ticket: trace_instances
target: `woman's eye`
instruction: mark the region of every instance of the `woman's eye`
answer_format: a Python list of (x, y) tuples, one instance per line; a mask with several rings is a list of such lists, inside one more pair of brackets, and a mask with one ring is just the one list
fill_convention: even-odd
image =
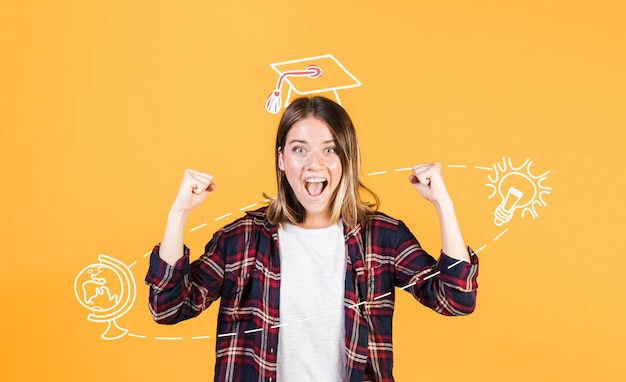
[(298, 147), (294, 147), (293, 151), (296, 153), (304, 153), (305, 151), (306, 150), (302, 147), (296, 146)]
[(332, 154), (336, 153), (336, 148), (334, 147), (330, 147), (326, 148), (324, 152), (328, 154)]

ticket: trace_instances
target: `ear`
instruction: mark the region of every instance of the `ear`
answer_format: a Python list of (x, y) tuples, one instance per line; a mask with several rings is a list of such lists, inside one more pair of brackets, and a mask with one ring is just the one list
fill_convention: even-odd
[(277, 155), (278, 153), (278, 166), (281, 171), (284, 171), (284, 165), (282, 149), (280, 146), (278, 149)]

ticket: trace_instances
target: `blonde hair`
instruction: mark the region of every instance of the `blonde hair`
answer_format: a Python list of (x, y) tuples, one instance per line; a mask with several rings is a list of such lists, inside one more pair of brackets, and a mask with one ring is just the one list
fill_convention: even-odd
[[(278, 159), (278, 153), (285, 145), (288, 132), (295, 123), (308, 117), (316, 117), (328, 125), (337, 145), (337, 153), (340, 159), (343, 171), (341, 181), (330, 204), (331, 216), (331, 222), (337, 222), (340, 218), (347, 227), (354, 227), (357, 223), (364, 224), (369, 220), (369, 215), (377, 210), (379, 206), (379, 200), (376, 194), (360, 182), (360, 152), (355, 129), (351, 120), (344, 108), (335, 102), (325, 97), (316, 96), (311, 98), (302, 97), (295, 100), (286, 108), (280, 120), (276, 137), (275, 150), (275, 166), (277, 181), (277, 196), (270, 201), (267, 212), (268, 219), (272, 224), (279, 225), (286, 223), (297, 224), (303, 222), (306, 216), (306, 211), (297, 199), (287, 180), (285, 173), (279, 168)], [(363, 201), (362, 193), (368, 194), (374, 201)]]

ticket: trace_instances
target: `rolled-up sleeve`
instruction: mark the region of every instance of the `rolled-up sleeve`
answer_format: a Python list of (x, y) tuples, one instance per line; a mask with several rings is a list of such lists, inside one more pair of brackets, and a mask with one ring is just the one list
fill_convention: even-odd
[(210, 306), (212, 302), (219, 298), (223, 281), (223, 260), (217, 249), (217, 240), (215, 236), (206, 247), (206, 252), (197, 260), (190, 264), (190, 251), (185, 245), (183, 255), (174, 265), (168, 264), (159, 257), (159, 245), (155, 246), (150, 256), (150, 265), (144, 282), (150, 286), (150, 291), (148, 303), (151, 315), (156, 322), (163, 324), (173, 324), (196, 316)]
[(181, 282), (189, 271), (189, 260), (190, 252), (188, 247), (184, 246), (184, 254), (173, 266), (162, 260), (159, 255), (160, 245), (156, 245), (153, 249), (150, 255), (150, 262), (147, 275), (146, 274), (145, 283), (151, 287), (155, 292), (163, 292), (171, 289)]
[(423, 250), (417, 240), (404, 224), (399, 223), (396, 250), (398, 254), (397, 259), (396, 269), (400, 271), (399, 286), (407, 290), (422, 304), (443, 315), (467, 315), (474, 311), (476, 303), (478, 268), (478, 258), (473, 250), (467, 246), (467, 250), (470, 255), (470, 262), (454, 259), (441, 252), (437, 260)]
[(438, 305), (442, 310), (441, 314), (458, 315), (465, 315), (473, 312), (476, 305), (478, 266), (479, 261), (477, 256), (471, 248), (467, 247), (468, 252), (470, 256), (470, 262), (454, 259), (441, 252), (436, 268), (436, 272), (440, 272), (436, 277), (439, 292), (438, 299), (442, 301)]

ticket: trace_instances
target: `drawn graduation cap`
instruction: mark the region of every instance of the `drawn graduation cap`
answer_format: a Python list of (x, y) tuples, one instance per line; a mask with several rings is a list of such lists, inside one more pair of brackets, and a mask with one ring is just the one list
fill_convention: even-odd
[(334, 56), (329, 54), (319, 56), (311, 57), (275, 63), (269, 65), (279, 74), (275, 89), (271, 92), (266, 101), (265, 106), (266, 110), (270, 113), (275, 114), (279, 113), (282, 105), (282, 89), (287, 83), (288, 88), (285, 102), (285, 106), (289, 105), (292, 92), (302, 95), (330, 92), (334, 94), (337, 103), (341, 104), (338, 90), (356, 87), (361, 85), (360, 81), (345, 68)]

